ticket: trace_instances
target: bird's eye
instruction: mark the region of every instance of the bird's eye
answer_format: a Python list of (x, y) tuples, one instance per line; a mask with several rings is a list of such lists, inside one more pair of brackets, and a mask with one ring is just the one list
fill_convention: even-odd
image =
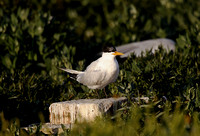
[(107, 46), (103, 48), (103, 52), (115, 52), (116, 50), (116, 48), (112, 46)]

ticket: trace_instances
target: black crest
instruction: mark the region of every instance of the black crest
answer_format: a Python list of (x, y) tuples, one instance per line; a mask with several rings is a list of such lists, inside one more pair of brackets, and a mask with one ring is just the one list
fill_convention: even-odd
[(113, 46), (104, 46), (103, 48), (103, 52), (115, 52), (116, 50), (117, 49)]

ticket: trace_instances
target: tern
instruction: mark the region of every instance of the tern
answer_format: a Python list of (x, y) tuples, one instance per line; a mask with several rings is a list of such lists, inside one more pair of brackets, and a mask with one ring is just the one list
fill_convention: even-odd
[(105, 88), (108, 84), (115, 82), (119, 74), (119, 65), (117, 61), (116, 56), (121, 55), (125, 55), (122, 53), (117, 51), (115, 47), (109, 47), (107, 46), (103, 48), (103, 52), (101, 57), (95, 61), (94, 61), (88, 66), (87, 67), (85, 71), (77, 71), (77, 70), (58, 68), (68, 73), (70, 77), (71, 78), (86, 86), (91, 89), (101, 89)]

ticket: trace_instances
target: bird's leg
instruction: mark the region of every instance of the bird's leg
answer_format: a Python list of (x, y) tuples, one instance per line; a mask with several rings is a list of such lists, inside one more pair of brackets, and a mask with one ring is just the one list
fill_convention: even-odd
[(104, 89), (104, 93), (107, 99), (107, 95), (104, 87), (103, 91)]
[(98, 89), (95, 90), (95, 91), (98, 97), (99, 100), (100, 98), (100, 97), (98, 93)]

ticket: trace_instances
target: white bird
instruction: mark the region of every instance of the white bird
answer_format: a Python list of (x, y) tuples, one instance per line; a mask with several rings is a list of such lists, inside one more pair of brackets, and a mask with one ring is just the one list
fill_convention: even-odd
[(91, 89), (102, 89), (112, 82), (115, 82), (119, 74), (119, 66), (117, 61), (116, 58), (117, 55), (123, 55), (123, 53), (117, 52), (115, 47), (104, 47), (102, 57), (101, 57), (95, 61), (94, 61), (87, 67), (85, 71), (79, 71), (70, 69), (66, 69), (60, 68), (62, 70), (67, 72), (71, 78), (86, 86)]

